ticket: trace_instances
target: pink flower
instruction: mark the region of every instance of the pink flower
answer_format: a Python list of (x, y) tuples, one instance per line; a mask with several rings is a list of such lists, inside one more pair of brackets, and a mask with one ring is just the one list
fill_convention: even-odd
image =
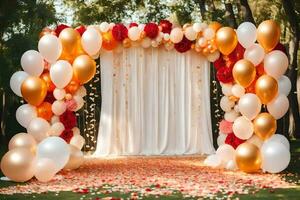
[(233, 123), (225, 120), (222, 120), (219, 124), (219, 131), (224, 134), (227, 134), (232, 133), (232, 127)]

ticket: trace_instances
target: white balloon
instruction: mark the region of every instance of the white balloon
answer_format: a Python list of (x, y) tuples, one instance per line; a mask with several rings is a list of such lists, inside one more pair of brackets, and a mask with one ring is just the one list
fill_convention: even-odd
[(285, 145), (279, 142), (270, 141), (266, 141), (263, 145), (261, 149), (262, 161), (262, 169), (270, 173), (277, 173), (283, 171), (288, 165), (290, 161), (291, 156), (289, 151), (285, 146)]
[(30, 134), (35, 138), (37, 142), (39, 142), (43, 140), (48, 137), (48, 132), (50, 129), (50, 125), (45, 119), (37, 117), (32, 120), (31, 121), (27, 129), (28, 134)]
[(219, 135), (217, 139), (217, 143), (219, 147), (220, 146), (224, 144), (225, 144), (225, 142), (227, 135), (222, 133), (219, 133)]
[(203, 31), (203, 25), (202, 27), (201, 23), (197, 23), (199, 22), (195, 23), (194, 22), (193, 27), (194, 31), (198, 33), (201, 31)]
[(76, 135), (80, 135), (80, 129), (78, 127), (75, 127), (73, 128), (72, 129), (74, 137)]
[(232, 84), (223, 84), (221, 85), (222, 89), (222, 93), (226, 96), (231, 96), (232, 94)]
[(135, 41), (136, 41), (140, 38), (140, 34), (141, 32), (139, 28), (135, 26), (134, 26), (130, 28), (129, 28), (128, 32), (128, 36), (130, 40)]
[(242, 85), (236, 84), (232, 87), (232, 91), (231, 89), (233, 95), (237, 97), (240, 97), (244, 95), (245, 94), (245, 90), (244, 87), (240, 86)]
[(25, 128), (27, 128), (32, 120), (35, 118), (37, 118), (37, 112), (36, 107), (33, 106), (29, 104), (24, 104), (19, 107), (16, 112), (16, 119), (20, 125), (24, 127)]
[(198, 34), (199, 33), (195, 32), (192, 26), (190, 26), (186, 28), (184, 32), (185, 37), (189, 40), (192, 41), (196, 39)]
[(252, 122), (250, 120), (243, 116), (242, 116), (240, 117), (239, 117), (234, 121), (232, 129), (233, 129), (233, 134), (234, 132), (235, 136), (243, 140), (249, 139), (253, 134), (254, 128)]
[(54, 114), (59, 116), (60, 115), (61, 115), (66, 111), (67, 107), (64, 101), (58, 100), (57, 100), (53, 102), (52, 107), (52, 111)]
[(177, 27), (177, 28), (172, 29), (170, 35), (170, 40), (174, 43), (178, 43), (182, 40), (184, 35), (182, 29)]
[(240, 24), (236, 31), (238, 40), (241, 45), (245, 48), (248, 48), (253, 45), (256, 40), (257, 35), (256, 34), (256, 26), (250, 22), (242, 22), (244, 23)]
[(278, 93), (281, 94), (285, 94), (283, 95), (288, 96), (291, 90), (291, 82), (289, 78), (287, 76), (283, 75), (278, 79)]
[(79, 134), (77, 135), (75, 135), (71, 138), (70, 143), (72, 145), (78, 148), (78, 149), (82, 149), (82, 147), (83, 147), (85, 143), (85, 139)]
[(83, 48), (90, 56), (95, 55), (98, 53), (102, 45), (102, 35), (94, 28), (88, 28), (83, 34), (81, 38), (81, 43)]
[(56, 87), (61, 89), (68, 85), (68, 83), (72, 80), (73, 74), (73, 69), (70, 63), (64, 60), (59, 60), (51, 66), (50, 71), (50, 76), (53, 83), (54, 83)]
[(62, 50), (62, 45), (60, 40), (55, 36), (51, 34), (46, 34), (39, 40), (38, 47), (39, 52), (40, 52), (44, 59), (51, 63), (53, 63), (58, 59), (61, 54)]
[(170, 34), (169, 33), (165, 33), (163, 37), (163, 38), (165, 41), (169, 41), (170, 37)]
[(141, 46), (144, 48), (149, 48), (150, 47), (152, 43), (151, 44), (151, 39), (147, 37), (143, 39), (141, 43)]
[(209, 155), (204, 161), (204, 163), (207, 167), (208, 166), (215, 168), (220, 167), (222, 165), (222, 161), (220, 157), (218, 155), (214, 154), (213, 155)]
[(269, 138), (266, 142), (277, 142), (282, 143), (289, 151), (290, 149), (290, 144), (287, 138), (284, 136), (280, 134), (275, 134)]
[(47, 158), (41, 158), (37, 160), (35, 164), (35, 177), (41, 182), (47, 182), (49, 181), (55, 176), (56, 172), (56, 168), (55, 164), (51, 159)]
[(44, 69), (44, 63), (42, 55), (37, 51), (33, 50), (28, 50), (22, 55), (21, 60), (21, 65), (24, 71), (29, 74), (33, 76), (40, 76), (42, 73)]
[(238, 104), (237, 103), (234, 107), (234, 111), (238, 113), (240, 112)]
[(230, 111), (231, 109), (235, 104), (235, 102), (231, 100), (226, 96), (224, 96), (221, 98), (220, 105), (222, 110), (226, 112)]
[(247, 140), (247, 142), (255, 145), (260, 149), (264, 142), (264, 141), (260, 139), (257, 135), (253, 134), (252, 137)]
[(228, 170), (234, 171), (238, 169), (236, 164), (235, 160), (229, 160), (227, 163), (225, 168)]
[(116, 24), (112, 22), (110, 23), (109, 24), (109, 29), (112, 30), (112, 29), (115, 25)]
[(41, 142), (37, 147), (37, 159), (46, 158), (48, 158), (54, 161), (55, 165), (56, 172), (57, 172), (62, 169), (66, 165), (68, 161), (70, 156), (70, 152), (68, 144), (61, 138), (59, 137), (54, 136), (50, 136)]
[(228, 162), (229, 160), (233, 160), (235, 157), (235, 150), (232, 146), (227, 144), (224, 144), (220, 146), (219, 147), (216, 152), (216, 153), (222, 161), (224, 163)]
[(263, 60), (265, 55), (264, 49), (259, 44), (255, 44), (251, 46), (245, 50), (244, 54), (244, 58), (248, 60), (253, 63), (254, 66), (256, 66), (260, 64)]
[(142, 31), (144, 30), (145, 24), (139, 24), (138, 27), (139, 30)]
[(49, 135), (52, 136), (57, 136), (61, 135), (61, 134), (65, 129), (64, 125), (60, 122), (55, 122), (57, 123), (52, 124), (50, 130), (48, 132)]
[(213, 29), (209, 28), (205, 28), (203, 32), (204, 39), (205, 38), (208, 40), (210, 40), (214, 38), (215, 36), (215, 31)]
[(286, 54), (281, 51), (277, 50), (274, 50), (267, 54), (264, 59), (264, 69), (267, 74), (275, 78), (275, 79), (279, 79), (286, 71), (288, 67), (288, 59), (286, 55)]
[(66, 91), (63, 89), (55, 88), (53, 92), (53, 96), (54, 96), (56, 100), (60, 100), (64, 99), (66, 95)]
[(215, 53), (211, 53), (207, 55), (207, 60), (210, 62), (215, 62), (220, 56), (220, 52), (218, 51), (213, 52)]
[(80, 110), (83, 106), (84, 105), (84, 101), (82, 97), (80, 96), (75, 96), (77, 95), (73, 96), (73, 98), (76, 102), (77, 103), (77, 107), (75, 111), (76, 111)]
[(100, 25), (100, 31), (103, 32), (107, 32), (109, 29), (109, 24), (106, 22), (102, 22)]
[(25, 72), (23, 71), (18, 71), (16, 72), (12, 75), (12, 76), (10, 80), (10, 86), (13, 92), (17, 95), (21, 97), (22, 97), (21, 90), (21, 86), (24, 80), (28, 77), (30, 76)]
[(224, 117), (225, 120), (230, 122), (234, 122), (240, 115), (239, 113), (234, 110), (229, 110), (231, 111), (225, 112)]
[(87, 92), (85, 87), (84, 86), (80, 86), (78, 90), (75, 92), (74, 96), (79, 96), (83, 97), (87, 95)]
[(59, 116), (55, 115), (53, 115), (51, 119), (51, 124), (56, 124), (54, 123), (60, 122)]
[(278, 96), (269, 103), (267, 104), (267, 108), (269, 112), (275, 119), (279, 119), (283, 117), (285, 115), (289, 108), (289, 102), (288, 98), (284, 95), (283, 94), (279, 94)]
[(251, 120), (252, 120), (260, 113), (261, 109), (261, 102), (257, 95), (250, 93), (246, 93), (248, 94), (243, 95), (240, 99), (238, 103), (239, 109), (242, 115), (246, 117)]

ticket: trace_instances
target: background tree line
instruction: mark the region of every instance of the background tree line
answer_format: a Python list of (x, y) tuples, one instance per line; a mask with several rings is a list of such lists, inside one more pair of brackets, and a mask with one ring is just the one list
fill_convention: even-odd
[[(290, 112), (293, 117), (295, 123), (289, 124), (290, 119), (288, 115), (279, 122), (278, 132), (287, 134), (291, 126), (290, 133), (297, 137), (300, 137), (300, 123), (299, 108), (296, 91), (298, 72), (299, 54), (300, 22), (300, 1), (290, 0), (240, 0), (236, 1), (224, 0), (114, 0), (61, 0), (57, 1), (51, 0), (2, 0), (0, 3), (0, 100), (1, 104), (0, 109), (1, 113), (0, 117), (1, 137), (1, 141), (6, 143), (12, 135), (23, 130), (15, 120), (15, 112), (22, 100), (12, 93), (9, 87), (9, 79), (14, 72), (20, 69), (20, 60), (22, 53), (29, 49), (36, 49), (40, 30), (47, 26), (54, 27), (58, 24), (71, 22), (74, 27), (83, 24), (96, 24), (104, 21), (113, 22), (132, 22), (145, 23), (151, 21), (157, 22), (162, 19), (171, 18), (176, 21), (181, 25), (195, 21), (207, 21), (205, 22), (217, 21), (225, 25), (236, 28), (242, 21), (249, 21), (257, 25), (261, 22), (267, 19), (274, 19), (280, 24), (282, 32), (281, 42), (286, 46), (290, 60), (290, 67), (287, 73), (292, 83), (292, 91), (289, 97), (291, 107)], [(86, 111), (81, 111), (80, 116), (80, 125), (85, 134), (92, 134), (96, 135), (101, 103), (100, 95), (86, 97), (87, 103), (85, 110), (92, 111), (93, 115), (88, 115)], [(212, 66), (211, 75), (212, 75), (211, 88), (211, 105), (214, 134), (218, 133), (216, 124), (222, 116), (219, 106), (219, 100), (221, 96), (220, 87), (215, 79), (215, 72)], [(99, 85), (100, 74), (98, 68), (98, 74), (88, 86), (88, 90), (100, 93), (100, 83)], [(83, 128), (91, 120), (96, 120), (92, 126)], [(88, 146), (86, 150), (91, 149)]]

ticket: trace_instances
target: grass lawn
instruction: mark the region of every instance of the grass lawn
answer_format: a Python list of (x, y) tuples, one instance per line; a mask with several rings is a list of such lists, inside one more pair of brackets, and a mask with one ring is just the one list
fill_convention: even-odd
[[(77, 199), (99, 199), (105, 197), (114, 197), (115, 199), (122, 198), (126, 199), (130, 199), (130, 193), (127, 194), (123, 193), (117, 192), (106, 194), (97, 189), (96, 191), (90, 191), (86, 193), (68, 192), (58, 192), (60, 193), (51, 192), (40, 194), (27, 194), (5, 195), (0, 195), (0, 199), (7, 199), (11, 200), (20, 199), (41, 199), (45, 200), (56, 199), (66, 199), (70, 200)], [(237, 198), (240, 199), (287, 199), (291, 200), (295, 199), (300, 199), (300, 187), (295, 188), (285, 189), (262, 189), (257, 192), (253, 194), (241, 195), (234, 195), (233, 199)], [(291, 162), (288, 168), (284, 173), (284, 177), (286, 180), (300, 185), (300, 178), (299, 174), (300, 170), (300, 141), (291, 141), (291, 147), (292, 157)], [(180, 192), (174, 191), (173, 195), (167, 196), (152, 196), (142, 197), (145, 199), (158, 199), (156, 198), (165, 199), (182, 199), (184, 198)], [(16, 183), (4, 181), (0, 181), (0, 188), (7, 187), (11, 185), (15, 185)], [(0, 154), (1, 158), (4, 153), (3, 147), (1, 149)], [(222, 199), (222, 193), (218, 196)], [(1, 177), (3, 175), (0, 173)], [(187, 199), (191, 199), (190, 197)]]

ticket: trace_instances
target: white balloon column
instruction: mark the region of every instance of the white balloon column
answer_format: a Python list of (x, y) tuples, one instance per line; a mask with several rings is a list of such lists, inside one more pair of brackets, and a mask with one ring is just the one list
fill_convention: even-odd
[[(261, 169), (266, 172), (275, 173), (281, 172), (288, 166), (290, 159), (289, 142), (283, 135), (275, 134), (277, 126), (276, 120), (282, 118), (287, 112), (289, 108), (289, 102), (287, 96), (291, 89), (291, 83), (288, 77), (284, 75), (288, 67), (288, 60), (283, 47), (279, 42), (280, 34), (279, 26), (273, 20), (268, 20), (261, 23), (257, 29), (251, 22), (245, 22), (240, 25), (236, 31), (226, 32), (219, 30), (216, 39), (222, 46), (220, 50), (223, 55), (214, 63), (217, 70), (217, 78), (221, 83), (223, 95), (220, 102), (221, 109), (225, 112), (224, 119), (220, 122), (219, 127), (218, 148), (215, 155), (211, 155), (204, 161), (208, 166), (225, 168), (231, 170), (235, 170), (239, 169), (245, 172), (255, 172)], [(238, 41), (234, 47), (224, 43), (227, 41), (234, 43), (234, 39)]]

